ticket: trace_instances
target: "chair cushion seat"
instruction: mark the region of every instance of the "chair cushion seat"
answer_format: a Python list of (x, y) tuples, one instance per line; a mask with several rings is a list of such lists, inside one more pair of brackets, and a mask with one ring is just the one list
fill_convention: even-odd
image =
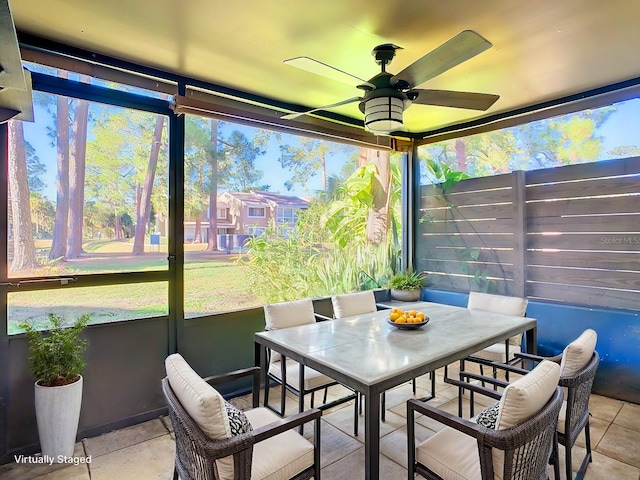
[(450, 427), (446, 427), (417, 446), (416, 451), (416, 460), (441, 477), (445, 480), (481, 480), (481, 475), (477, 442), (474, 438)]
[(507, 360), (505, 353), (505, 347), (504, 343), (500, 343), (491, 345), (480, 351), (473, 354), (472, 356), (490, 361), (505, 363), (515, 358), (515, 353), (520, 353), (522, 349), (518, 346), (512, 345), (509, 346), (509, 357)]
[[(309, 390), (318, 387), (334, 384), (335, 380), (310, 368), (305, 367), (304, 372), (304, 389)], [(287, 359), (286, 364), (286, 368), (287, 384), (300, 392), (299, 379), (299, 363), (291, 359)], [(282, 380), (281, 367), (281, 360), (270, 363), (268, 372), (279, 380)]]
[[(304, 470), (312, 466), (314, 461), (314, 445), (294, 431), (290, 430), (256, 444), (254, 446), (251, 480), (272, 480), (289, 479)], [(245, 412), (254, 429), (282, 419), (268, 409), (262, 407)]]

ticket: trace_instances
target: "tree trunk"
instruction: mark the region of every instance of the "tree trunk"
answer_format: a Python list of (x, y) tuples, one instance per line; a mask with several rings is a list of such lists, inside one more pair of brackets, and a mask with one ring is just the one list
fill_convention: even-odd
[(114, 231), (115, 239), (121, 239), (123, 236), (121, 224), (121, 218), (117, 210), (114, 215)]
[(455, 150), (457, 166), (458, 171), (463, 172), (467, 172), (466, 146), (463, 140), (457, 139), (455, 142)]
[(366, 156), (366, 163), (372, 163), (376, 165), (377, 172), (374, 177), (371, 192), (373, 199), (373, 204), (368, 216), (366, 228), (366, 235), (369, 242), (378, 245), (382, 243), (386, 240), (389, 227), (389, 210), (391, 194), (391, 181), (390, 156), (389, 151), (380, 151), (373, 149), (363, 149)]
[(147, 171), (141, 197), (139, 204), (139, 213), (136, 221), (133, 251), (134, 256), (144, 254), (144, 243), (147, 223), (149, 222), (151, 203), (151, 196), (162, 138), (162, 134), (164, 126), (164, 116), (157, 115)]
[(27, 270), (37, 266), (31, 221), (30, 198), (24, 141), (23, 123), (19, 121), (10, 121), (8, 126), (9, 154), (8, 176), (11, 201), (13, 244), (13, 258), (9, 271)]
[(201, 243), (201, 234), (202, 226), (201, 228), (202, 222), (201, 215), (197, 215), (196, 217), (195, 224), (194, 236), (192, 242), (193, 243)]
[(78, 258), (83, 252), (82, 242), (83, 236), (85, 172), (86, 166), (86, 150), (89, 103), (84, 100), (77, 100), (72, 132), (71, 154), (69, 165), (69, 205), (67, 251), (67, 258)]
[(218, 147), (218, 120), (212, 119), (210, 120), (211, 128), (211, 142), (212, 146), (211, 167), (211, 175), (209, 199), (209, 225), (207, 251), (218, 251), (217, 236), (217, 203), (218, 161), (217, 157)]
[[(53, 259), (65, 256), (66, 252), (67, 236), (67, 222), (69, 211), (69, 99), (58, 94), (57, 101), (56, 126), (57, 147), (56, 206), (55, 221), (53, 231), (52, 244), (49, 255), (49, 259)], [(67, 78), (67, 71), (59, 71), (58, 76), (62, 78)]]

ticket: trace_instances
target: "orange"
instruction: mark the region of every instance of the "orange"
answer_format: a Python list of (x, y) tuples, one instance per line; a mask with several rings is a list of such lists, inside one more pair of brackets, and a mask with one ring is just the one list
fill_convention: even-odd
[(425, 317), (425, 314), (421, 312), (418, 312), (416, 315), (420, 322), (424, 321)]
[(417, 312), (414, 310), (412, 310), (408, 312), (409, 316), (416, 316)]
[(400, 315), (398, 313), (394, 312), (390, 314), (389, 317), (390, 320), (395, 322), (397, 320)]
[(407, 323), (407, 319), (403, 314), (396, 319), (395, 323), (400, 323), (402, 324)]

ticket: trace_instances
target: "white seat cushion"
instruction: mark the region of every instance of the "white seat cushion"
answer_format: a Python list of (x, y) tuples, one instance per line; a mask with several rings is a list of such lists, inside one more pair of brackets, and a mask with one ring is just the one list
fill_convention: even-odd
[(497, 362), (504, 363), (511, 360), (515, 358), (515, 354), (521, 352), (520, 346), (509, 345), (509, 359), (507, 360), (506, 356), (505, 347), (504, 343), (500, 343), (489, 346), (480, 351), (473, 354), (473, 356), (487, 360)]
[(337, 319), (358, 315), (375, 312), (377, 308), (373, 291), (372, 290), (336, 296), (331, 297), (334, 313), (334, 317)]
[[(289, 479), (298, 473), (313, 465), (314, 459), (314, 445), (293, 430), (289, 430), (269, 439), (254, 445), (252, 472), (251, 480), (272, 480)], [(254, 429), (282, 419), (266, 408), (257, 408), (245, 412)]]
[(446, 480), (481, 480), (481, 475), (477, 443), (474, 438), (449, 427), (446, 427), (417, 446), (416, 451), (416, 460)]
[(592, 358), (597, 340), (597, 333), (591, 329), (587, 329), (575, 340), (568, 345), (563, 352), (562, 358), (560, 366), (561, 372), (561, 376), (565, 377), (569, 377), (574, 375), (584, 368)]
[[(251, 480), (288, 480), (296, 474), (313, 465), (313, 455), (314, 445), (292, 430), (290, 430), (253, 445)], [(254, 429), (264, 426), (282, 419), (271, 411), (262, 407), (244, 412)], [(216, 469), (221, 480), (233, 480), (234, 474), (233, 457), (229, 456), (216, 461)]]
[(222, 439), (232, 437), (223, 397), (210, 385), (201, 378), (188, 364), (180, 354), (172, 354), (164, 361), (168, 380), (172, 390), (180, 403), (185, 410), (209, 438), (216, 439)]
[[(304, 389), (309, 390), (313, 388), (335, 383), (335, 380), (310, 368), (305, 367), (304, 372)], [(288, 358), (286, 362), (287, 384), (299, 391), (299, 363)], [(269, 373), (281, 381), (282, 380), (281, 369), (281, 360), (269, 364)]]

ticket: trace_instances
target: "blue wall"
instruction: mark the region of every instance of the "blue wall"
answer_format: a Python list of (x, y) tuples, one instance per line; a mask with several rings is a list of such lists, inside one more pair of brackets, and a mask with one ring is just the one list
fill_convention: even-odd
[[(605, 396), (640, 404), (640, 310), (622, 310), (586, 307), (535, 301), (530, 301), (527, 308), (527, 316), (538, 320), (538, 354), (546, 356), (561, 353), (564, 347), (588, 328), (594, 329), (599, 334), (596, 348), (601, 358), (593, 389), (594, 392)], [(469, 294), (428, 289), (424, 289), (422, 300), (465, 307)]]

